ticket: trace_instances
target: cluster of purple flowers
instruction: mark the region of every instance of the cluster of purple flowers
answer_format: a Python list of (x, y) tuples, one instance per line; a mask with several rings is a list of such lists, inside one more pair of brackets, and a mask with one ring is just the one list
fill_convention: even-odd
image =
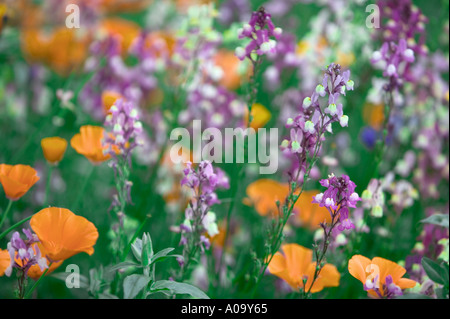
[(402, 85), (404, 80), (408, 80), (408, 73), (409, 65), (415, 61), (415, 54), (413, 50), (408, 47), (405, 39), (400, 39), (398, 43), (392, 42), (385, 42), (379, 51), (375, 51), (372, 56), (371, 62), (375, 65), (383, 70), (383, 76), (390, 79), (390, 90)]
[(266, 10), (262, 7), (257, 11), (253, 12), (248, 24), (244, 24), (242, 28), (238, 30), (238, 35), (239, 39), (248, 38), (250, 41), (245, 48), (237, 47), (235, 51), (237, 57), (241, 60), (247, 58), (254, 62), (252, 54), (256, 54), (260, 56), (267, 54), (276, 52), (276, 48), (277, 42), (271, 38), (279, 39), (282, 33), (282, 29), (275, 27), (271, 19), (271, 15), (265, 11)]
[[(197, 171), (192, 167), (192, 163), (188, 162), (187, 166), (184, 170), (184, 176), (181, 182), (181, 186), (185, 185), (191, 189), (194, 195), (189, 205), (185, 211), (185, 221), (180, 227), (180, 231), (182, 232), (181, 245), (200, 245), (200, 247), (208, 249), (210, 245), (208, 238), (202, 234), (209, 229), (208, 223), (215, 223), (215, 215), (213, 216), (209, 210), (212, 205), (220, 203), (215, 192), (219, 188), (229, 189), (229, 182), (228, 178), (222, 170), (218, 168), (213, 168), (211, 162), (207, 161), (202, 161), (198, 166)], [(196, 241), (195, 236), (198, 236), (199, 242), (190, 243), (189, 234), (195, 234), (191, 240)]]
[(44, 271), (48, 267), (47, 263), (47, 259), (41, 255), (39, 248), (36, 243), (40, 241), (37, 236), (27, 229), (23, 229), (23, 233), (26, 235), (27, 239), (23, 240), (20, 236), (19, 232), (14, 232), (10, 241), (7, 245), (7, 249), (9, 253), (10, 257), (10, 263), (9, 267), (5, 271), (6, 276), (11, 276), (13, 268), (17, 269), (26, 277), (29, 269), (34, 265), (38, 265), (41, 271)]
[(85, 68), (87, 72), (94, 72), (93, 76), (85, 85), (80, 95), (80, 100), (85, 109), (97, 119), (104, 119), (104, 113), (102, 99), (102, 92), (107, 91), (119, 92), (126, 100), (134, 102), (137, 106), (141, 104), (153, 90), (157, 88), (157, 80), (155, 74), (159, 69), (164, 67), (165, 62), (163, 52), (168, 52), (168, 49), (146, 45), (147, 33), (142, 33), (133, 43), (126, 55), (135, 57), (137, 62), (134, 66), (128, 66), (124, 60), (124, 55), (121, 51), (120, 39), (112, 36), (106, 38), (95, 42), (91, 45), (91, 56), (86, 62)]
[(105, 143), (108, 147), (107, 151), (114, 159), (117, 155), (115, 149), (119, 149), (119, 154), (129, 161), (131, 152), (138, 144), (137, 139), (143, 131), (142, 124), (139, 120), (139, 112), (132, 102), (120, 99), (115, 102), (109, 110), (109, 113), (106, 117), (104, 124), (107, 129), (105, 133)]
[[(290, 139), (283, 140), (281, 147), (283, 151), (288, 154), (298, 154), (300, 159), (305, 163), (307, 155), (314, 156), (320, 150), (315, 148), (324, 139), (323, 135), (325, 131), (332, 132), (332, 123), (337, 122), (343, 127), (348, 126), (348, 116), (343, 114), (343, 106), (338, 100), (341, 95), (345, 95), (347, 90), (353, 90), (354, 83), (350, 78), (350, 71), (341, 72), (341, 66), (333, 63), (329, 65), (325, 71), (322, 83), (318, 85), (311, 97), (307, 97), (303, 100), (303, 104), (299, 114), (293, 119), (289, 117), (285, 125), (290, 131)], [(328, 106), (322, 109), (320, 103), (320, 98), (328, 95)]]
[(379, 275), (376, 275), (372, 280), (368, 279), (364, 285), (364, 290), (368, 291), (371, 290), (375, 292), (380, 298), (385, 298), (389, 299), (393, 298), (397, 296), (402, 296), (403, 294), (402, 289), (394, 283), (391, 275), (385, 276), (385, 283), (380, 287), (379, 279)]
[(290, 70), (295, 71), (301, 65), (301, 61), (300, 57), (296, 54), (297, 48), (296, 37), (292, 34), (287, 33), (283, 33), (279, 38), (276, 47), (276, 52), (268, 54), (268, 58), (271, 62), (271, 66), (264, 72), (264, 76), (267, 81), (267, 88), (273, 90), (279, 87), (280, 83), (281, 76), (285, 71)]
[[(425, 45), (425, 25), (428, 21), (428, 20), (417, 7), (412, 4), (411, 0), (380, 0), (376, 3), (379, 6), (382, 18), (387, 21), (380, 26), (380, 34), (383, 42), (393, 42), (398, 43), (400, 39), (406, 39), (409, 47), (418, 55), (425, 55), (428, 51)], [(419, 37), (418, 41), (415, 40)]]
[(355, 228), (355, 226), (349, 218), (349, 208), (356, 208), (356, 203), (361, 200), (359, 196), (355, 191), (356, 186), (346, 174), (341, 177), (337, 177), (333, 174), (327, 179), (320, 180), (320, 184), (328, 189), (324, 193), (320, 193), (315, 196), (312, 203), (318, 203), (320, 207), (326, 207), (329, 211), (332, 217), (339, 216), (340, 225), (338, 227), (339, 231), (348, 230)]

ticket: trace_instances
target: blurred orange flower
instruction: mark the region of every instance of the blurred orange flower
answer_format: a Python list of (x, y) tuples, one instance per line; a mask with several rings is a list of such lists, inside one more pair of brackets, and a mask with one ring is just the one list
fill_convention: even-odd
[(10, 256), (8, 251), (0, 249), (0, 277), (4, 275), (6, 269), (9, 267), (10, 263)]
[[(113, 13), (134, 12), (138, 12), (143, 10), (151, 4), (152, 0), (98, 0), (98, 3), (103, 10), (108, 13)], [(82, 0), (89, 2), (93, 0)]]
[(248, 198), (244, 199), (244, 203), (248, 205), (254, 205), (257, 212), (262, 216), (277, 216), (279, 212), (275, 201), (279, 201), (282, 206), (289, 191), (289, 186), (270, 179), (260, 179), (250, 184), (247, 188), (246, 191)]
[(110, 158), (110, 154), (104, 154), (104, 152), (108, 147), (103, 145), (102, 141), (104, 138), (105, 131), (103, 127), (88, 125), (80, 127), (80, 132), (74, 135), (70, 142), (71, 146), (80, 154), (83, 155), (94, 164), (98, 164), (104, 162)]
[(242, 64), (242, 62), (238, 59), (233, 51), (223, 49), (218, 51), (214, 58), (214, 64), (219, 67), (223, 70), (223, 76), (221, 80), (220, 79), (220, 84), (227, 88), (229, 90), (235, 90), (240, 87), (243, 77), (244, 76), (239, 73), (239, 69)]
[(90, 255), (94, 254), (94, 246), (98, 238), (98, 232), (94, 224), (83, 217), (76, 215), (68, 209), (54, 207), (50, 207), (42, 210), (34, 215), (30, 221), (30, 226), (36, 234), (47, 256), (53, 261), (60, 261), (65, 260), (79, 253), (84, 252)]
[(158, 57), (162, 56), (167, 55), (171, 56), (174, 50), (176, 42), (176, 38), (172, 33), (165, 31), (155, 31), (150, 33), (146, 36), (145, 43), (145, 48), (151, 51)]
[(84, 61), (87, 55), (88, 50), (88, 46), (90, 42), (90, 34), (81, 35), (75, 31), (77, 29), (69, 29), (65, 27), (60, 27), (55, 29), (52, 33), (48, 34), (34, 28), (27, 29), (22, 32), (22, 48), (27, 58), (31, 62), (37, 62), (46, 64), (56, 72), (62, 75), (66, 75), (72, 71), (77, 69)]
[[(244, 199), (244, 203), (248, 205), (254, 205), (257, 212), (262, 216), (278, 216), (278, 211), (276, 201), (280, 201), (280, 206), (284, 205), (285, 200), (289, 193), (289, 185), (286, 183), (282, 183), (269, 179), (259, 179), (248, 186), (246, 191), (248, 198)], [(309, 191), (304, 191), (299, 198), (294, 206), (293, 212), (296, 217), (296, 221), (302, 226), (307, 227), (313, 230), (319, 228), (321, 222), (325, 221), (330, 222), (331, 220), (331, 216), (326, 208), (321, 207), (317, 204), (312, 203), (314, 196), (320, 192), (314, 190)]]
[(361, 255), (355, 255), (350, 260), (348, 266), (349, 273), (354, 277), (362, 282), (366, 286), (374, 285), (374, 289), (368, 289), (368, 295), (375, 297), (382, 297), (386, 296), (388, 287), (386, 285), (386, 277), (391, 276), (392, 280), (392, 283), (401, 289), (412, 288), (416, 285), (416, 281), (402, 277), (406, 273), (406, 269), (394, 262), (380, 257), (376, 257), (371, 260), (368, 258)]
[[(252, 117), (252, 120), (249, 126), (255, 130), (257, 130), (263, 127), (270, 121), (271, 117), (271, 113), (266, 107), (261, 104), (257, 103), (256, 103), (252, 105), (251, 113)], [(246, 124), (248, 121), (248, 109), (246, 109), (245, 120)]]
[(382, 126), (384, 121), (384, 105), (382, 104), (376, 104), (368, 103), (364, 105), (363, 112), (362, 116), (363, 116), (364, 121), (377, 130), (381, 129)]
[(27, 165), (23, 165), (19, 164), (14, 166), (5, 164), (0, 164), (0, 182), (2, 185), (5, 192), (7, 198), (14, 201), (17, 200), (27, 193), (30, 188), (40, 179), (35, 169)]
[(0, 2), (0, 35), (4, 26), (4, 23), (7, 12), (7, 8), (5, 4), (1, 4)]
[(105, 115), (108, 114), (109, 109), (113, 106), (115, 102), (123, 97), (121, 94), (114, 91), (105, 91), (103, 92), (102, 93), (102, 102)]
[(123, 19), (116, 17), (112, 18), (108, 18), (103, 20), (100, 25), (100, 31), (118, 39), (121, 49), (121, 54), (126, 55), (130, 47), (135, 39), (139, 36), (140, 30), (139, 25), (131, 21)]
[(314, 293), (321, 291), (324, 287), (337, 287), (339, 284), (340, 274), (335, 266), (331, 264), (325, 264), (321, 270), (310, 291), (310, 289), (313, 279), (316, 266), (316, 262), (312, 262), (313, 251), (297, 244), (294, 243), (282, 245), (282, 250), (284, 255), (278, 252), (273, 257), (268, 267), (269, 271), (274, 275), (286, 281), (292, 288), (292, 289), (297, 291), (301, 288), (304, 288), (303, 280), (307, 278), (305, 289)]
[(325, 221), (330, 224), (331, 218), (329, 211), (324, 207), (320, 207), (318, 204), (312, 203), (314, 197), (321, 192), (314, 190), (310, 191), (304, 191), (299, 198), (294, 206), (294, 212), (297, 220), (301, 226), (307, 227), (312, 230), (318, 229), (321, 223)]
[(63, 157), (67, 147), (67, 142), (64, 138), (58, 137), (48, 137), (41, 140), (41, 145), (44, 155), (44, 156), (48, 162), (52, 164), (56, 164), (61, 161)]

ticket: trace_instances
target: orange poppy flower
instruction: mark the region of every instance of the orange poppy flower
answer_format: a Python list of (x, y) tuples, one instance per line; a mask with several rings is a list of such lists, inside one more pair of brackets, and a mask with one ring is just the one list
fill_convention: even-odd
[(14, 201), (17, 200), (27, 193), (30, 188), (40, 179), (35, 169), (27, 165), (23, 165), (19, 164), (14, 166), (5, 164), (0, 164), (0, 183), (2, 184), (7, 198)]
[(102, 92), (102, 102), (105, 115), (108, 114), (109, 109), (113, 106), (116, 101), (123, 98), (123, 97), (121, 94), (114, 91), (106, 91)]
[(0, 277), (4, 275), (6, 269), (9, 267), (10, 263), (10, 256), (8, 251), (0, 249)]
[(102, 141), (104, 138), (105, 131), (103, 127), (88, 125), (80, 127), (80, 133), (75, 134), (71, 140), (70, 144), (79, 154), (83, 155), (94, 164), (99, 164), (109, 159), (111, 155), (107, 154), (104, 154), (104, 150), (108, 150), (108, 146), (103, 145)]
[(116, 18), (108, 18), (103, 20), (100, 25), (100, 30), (106, 33), (111, 36), (116, 37), (120, 43), (121, 51), (120, 51), (122, 55), (126, 55), (130, 47), (135, 39), (139, 36), (140, 30), (139, 25), (131, 21), (115, 17)]
[(239, 71), (242, 62), (238, 59), (233, 51), (225, 50), (223, 49), (218, 51), (214, 58), (214, 64), (222, 69), (224, 73), (222, 79), (220, 80), (220, 84), (225, 87), (229, 90), (235, 90), (240, 87), (243, 77), (243, 76)]
[(55, 71), (62, 75), (66, 75), (70, 72), (78, 68), (84, 61), (88, 52), (88, 45), (90, 41), (90, 35), (86, 34), (81, 37), (76, 33), (75, 29), (69, 29), (61, 27), (54, 30), (51, 34), (47, 35), (42, 31), (34, 29), (26, 29), (22, 34), (22, 48), (28, 60), (32, 62), (38, 62), (46, 64)]
[(248, 198), (244, 199), (244, 204), (251, 205), (253, 204), (255, 206), (255, 210), (262, 216), (277, 216), (279, 212), (275, 201), (279, 201), (282, 206), (288, 194), (289, 190), (288, 184), (284, 184), (270, 179), (260, 179), (250, 184), (247, 188), (246, 191)]
[(175, 48), (176, 42), (176, 38), (172, 33), (165, 31), (156, 31), (150, 33), (146, 36), (145, 43), (145, 48), (150, 51), (154, 53), (158, 57), (167, 55), (171, 56)]
[[(152, 0), (100, 0), (96, 3), (98, 3), (101, 9), (107, 13), (111, 13), (138, 12), (143, 10), (151, 4)], [(81, 0), (88, 3), (93, 0)]]
[[(256, 103), (252, 105), (251, 113), (252, 117), (252, 120), (249, 126), (255, 130), (257, 130), (263, 127), (270, 121), (271, 117), (271, 113), (266, 107), (261, 104), (257, 103)], [(248, 120), (248, 109), (246, 109), (245, 114), (245, 121), (247, 124)]]
[[(289, 185), (286, 183), (282, 183), (269, 179), (259, 179), (248, 186), (246, 191), (248, 198), (244, 199), (244, 204), (255, 206), (255, 210), (262, 216), (278, 216), (278, 211), (276, 201), (280, 201), (280, 206), (284, 205), (285, 200), (289, 193)], [(319, 228), (321, 222), (331, 222), (331, 217), (327, 209), (313, 203), (312, 202), (314, 196), (320, 192), (313, 190), (311, 191), (304, 191), (294, 206), (293, 212), (296, 217), (296, 221), (302, 226), (308, 227), (313, 230)]]
[(316, 190), (312, 190), (310, 191), (304, 191), (299, 198), (294, 206), (294, 212), (296, 219), (300, 224), (302, 226), (307, 227), (312, 230), (318, 229), (320, 227), (320, 223), (324, 222), (331, 223), (331, 217), (329, 211), (325, 207), (321, 207), (317, 204), (313, 203), (313, 197), (320, 192)]
[(94, 246), (98, 238), (98, 232), (94, 224), (83, 217), (76, 215), (68, 209), (54, 207), (50, 207), (42, 210), (33, 216), (30, 221), (30, 226), (36, 234), (39, 239), (44, 251), (49, 258), (54, 261), (60, 261), (65, 260), (83, 251), (91, 256), (94, 252)]
[(56, 137), (48, 137), (41, 140), (41, 145), (44, 155), (44, 156), (48, 162), (52, 164), (56, 164), (61, 161), (63, 157), (67, 147), (67, 142), (64, 138)]
[(368, 258), (361, 255), (355, 255), (349, 260), (348, 269), (351, 275), (362, 282), (365, 285), (375, 283), (375, 287), (379, 288), (367, 290), (369, 295), (375, 297), (386, 296), (387, 291), (386, 282), (386, 277), (391, 276), (393, 285), (394, 284), (401, 289), (412, 288), (416, 285), (416, 281), (402, 277), (406, 273), (406, 269), (394, 262), (380, 257), (376, 257), (371, 260)]
[(376, 104), (368, 103), (364, 105), (363, 112), (363, 117), (364, 121), (377, 130), (381, 129), (382, 126), (384, 121), (384, 105), (382, 104)]
[[(335, 266), (331, 264), (325, 264), (321, 270), (311, 289), (310, 289), (314, 276), (316, 266), (316, 262), (312, 262), (313, 251), (297, 244), (294, 243), (282, 245), (282, 250), (284, 255), (278, 252), (273, 257), (268, 267), (269, 271), (274, 275), (284, 280), (290, 285), (292, 289), (298, 291), (300, 288), (305, 288), (305, 290), (314, 293), (321, 291), (326, 287), (337, 287), (339, 284), (340, 274)], [(307, 277), (306, 286), (304, 287), (303, 279)]]

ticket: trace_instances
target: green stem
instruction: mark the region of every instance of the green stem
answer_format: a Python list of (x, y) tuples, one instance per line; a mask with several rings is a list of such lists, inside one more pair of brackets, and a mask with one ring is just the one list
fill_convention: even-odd
[(8, 214), (12, 206), (13, 201), (11, 200), (9, 200), (9, 202), (5, 211), (0, 222), (0, 230), (3, 225), (4, 221), (5, 221)]
[(48, 174), (47, 182), (46, 187), (44, 203), (44, 207), (47, 207), (48, 205), (49, 191), (50, 193), (51, 178), (53, 170), (53, 165), (49, 165)]
[(88, 173), (86, 177), (82, 186), (81, 187), (77, 197), (75, 201), (74, 200), (73, 211), (76, 211), (82, 199), (84, 194), (85, 194), (88, 183), (93, 175), (94, 169), (94, 165), (91, 165)]
[(34, 284), (31, 288), (26, 294), (24, 298), (24, 299), (28, 299), (32, 293), (36, 288), (41, 281), (47, 273), (49, 270), (52, 264), (52, 262), (51, 261), (48, 267), (44, 272)]
[(0, 234), (0, 240), (1, 240), (9, 233), (14, 229), (19, 226), (26, 222), (32, 218), (32, 216), (30, 216), (26, 218), (13, 225), (7, 229), (7, 230)]

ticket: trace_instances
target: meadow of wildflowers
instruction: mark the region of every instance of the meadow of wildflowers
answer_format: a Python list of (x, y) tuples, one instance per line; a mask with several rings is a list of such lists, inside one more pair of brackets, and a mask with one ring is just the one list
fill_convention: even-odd
[(396, 298), (449, 299), (449, 0), (214, 0), (0, 0), (0, 299), (391, 299)]

